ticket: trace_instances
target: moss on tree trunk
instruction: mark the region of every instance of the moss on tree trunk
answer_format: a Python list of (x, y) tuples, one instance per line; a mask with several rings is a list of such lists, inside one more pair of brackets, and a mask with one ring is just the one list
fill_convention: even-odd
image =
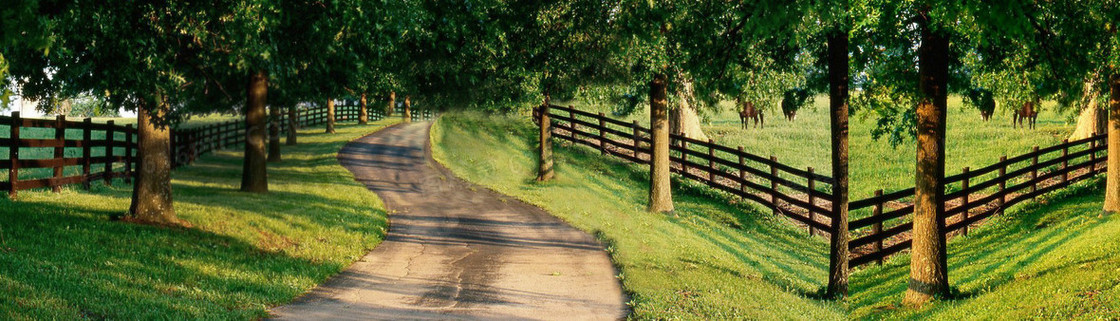
[(949, 38), (944, 33), (931, 31), (925, 17), (920, 19), (922, 38), (919, 54), (920, 99), (917, 110), (916, 192), (913, 218), (911, 263), (909, 284), (903, 302), (907, 306), (920, 306), (934, 298), (948, 295), (948, 285), (945, 246), (943, 212), (943, 186), (944, 180)]
[(241, 190), (246, 192), (263, 193), (268, 191), (265, 143), (266, 129), (266, 115), (265, 106), (267, 102), (267, 90), (268, 82), (267, 75), (261, 70), (251, 76), (247, 87), (246, 116), (246, 138), (244, 146), (244, 154)]
[(650, 86), (650, 113), (651, 135), (652, 142), (651, 147), (651, 158), (649, 204), (648, 211), (653, 212), (670, 212), (674, 209), (671, 192), (669, 146), (669, 133), (667, 95), (667, 77), (662, 74), (655, 76)]
[(154, 101), (146, 103), (138, 108), (138, 125), (139, 145), (136, 171), (137, 175), (133, 188), (133, 194), (129, 210), (130, 218), (138, 222), (162, 225), (179, 225), (183, 223), (177, 218), (172, 201), (170, 135), (170, 129), (165, 118), (168, 112), (168, 106), (163, 95), (157, 95)]

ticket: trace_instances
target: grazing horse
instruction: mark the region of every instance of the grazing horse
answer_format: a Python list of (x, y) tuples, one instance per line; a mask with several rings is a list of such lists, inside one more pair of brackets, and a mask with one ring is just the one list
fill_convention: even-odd
[[(1038, 112), (1036, 108), (1037, 102), (1027, 102), (1019, 109), (1014, 111), (1013, 120), (1013, 127), (1019, 127), (1023, 128), (1028, 127), (1031, 129), (1035, 129), (1035, 123), (1037, 118)], [(1028, 123), (1024, 127), (1024, 119)]]
[(758, 108), (756, 108), (754, 104), (750, 102), (741, 103), (742, 108), (739, 114), (742, 125), (744, 129), (748, 129), (748, 119), (753, 120), (756, 128), (764, 127), (764, 117), (762, 111)]

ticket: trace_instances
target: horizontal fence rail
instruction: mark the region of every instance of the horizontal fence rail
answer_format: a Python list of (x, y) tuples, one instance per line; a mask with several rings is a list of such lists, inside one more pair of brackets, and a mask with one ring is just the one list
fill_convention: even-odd
[[(1105, 171), (1106, 155), (1101, 154), (1107, 150), (1107, 135), (1099, 134), (1091, 137), (1040, 149), (1036, 147), (1030, 152), (1010, 158), (1004, 157), (998, 162), (976, 170), (965, 168), (958, 174), (946, 177), (946, 192), (943, 198), (943, 218), (945, 235), (967, 234), (970, 226), (980, 221), (1002, 213), (1006, 208), (1049, 192), (1055, 191)], [(910, 236), (914, 206), (907, 200), (914, 196), (915, 190), (911, 188), (883, 195), (878, 191), (874, 197), (850, 202), (849, 211), (872, 209), (872, 215), (851, 221), (848, 226), (853, 238), (848, 245), (852, 254), (850, 264), (852, 268), (874, 262), (881, 262), (886, 257), (909, 249), (911, 244)]]
[[(0, 150), (7, 149), (0, 156), (0, 169), (9, 171), (6, 180), (0, 179), (0, 190), (7, 190), (13, 199), (20, 190), (50, 188), (57, 192), (64, 185), (81, 184), (87, 189), (93, 181), (102, 180), (109, 185), (114, 178), (123, 178), (128, 182), (134, 177), (139, 146), (138, 130), (131, 125), (117, 125), (112, 121), (105, 123), (94, 123), (88, 118), (78, 121), (68, 121), (63, 115), (53, 119), (22, 118), (17, 111), (10, 116), (0, 116), (0, 126), (7, 125), (6, 137), (0, 136)], [(239, 119), (187, 129), (174, 129), (171, 134), (172, 166), (179, 167), (191, 163), (201, 155), (244, 143), (246, 136), (244, 119)], [(297, 114), (297, 124), (302, 127), (319, 125), (327, 123), (327, 107), (300, 108)], [(344, 103), (336, 106), (335, 121), (358, 121), (361, 108), (356, 102)], [(413, 120), (433, 120), (437, 113), (428, 108), (410, 111)], [(369, 120), (374, 121), (384, 118), (385, 108), (370, 105), (368, 111)], [(288, 131), (286, 110), (279, 118), (270, 120), (278, 124), (282, 136)], [(394, 115), (403, 115), (403, 108), (398, 108)]]
[[(831, 186), (834, 182), (833, 178), (815, 173), (812, 168), (798, 169), (781, 163), (774, 157), (763, 157), (744, 151), (742, 147), (734, 148), (718, 145), (711, 141), (701, 141), (678, 135), (670, 135), (670, 149), (671, 171), (683, 177), (754, 202), (807, 226), (811, 234), (831, 233), (832, 207)], [(641, 126), (636, 122), (626, 122), (610, 118), (601, 113), (596, 114), (578, 110), (572, 107), (549, 106), (548, 113), (553, 135), (558, 138), (597, 149), (604, 155), (611, 155), (636, 163), (649, 164), (651, 138), (649, 129)], [(534, 118), (539, 124), (540, 108), (534, 110)]]

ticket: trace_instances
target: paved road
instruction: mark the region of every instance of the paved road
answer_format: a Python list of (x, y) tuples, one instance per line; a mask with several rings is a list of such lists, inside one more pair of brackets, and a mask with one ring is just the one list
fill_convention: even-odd
[(361, 182), (381, 197), (390, 211), (391, 228), (385, 241), (348, 269), (290, 305), (275, 308), (272, 313), (278, 320), (447, 320), (614, 320), (626, 317), (624, 299), (614, 268), (599, 243), (589, 235), (573, 228), (538, 208), (460, 180), (431, 159), (428, 140), (429, 122), (396, 125), (350, 143), (340, 151), (339, 160)]

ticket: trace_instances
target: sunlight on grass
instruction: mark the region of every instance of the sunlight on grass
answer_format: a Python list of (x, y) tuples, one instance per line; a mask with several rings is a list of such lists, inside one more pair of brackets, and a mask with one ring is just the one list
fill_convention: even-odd
[(251, 319), (265, 317), (269, 307), (285, 303), (353, 263), (380, 242), (388, 225), (382, 202), (336, 162), (335, 155), (344, 143), (395, 123), (396, 119), (376, 122), (369, 126), (339, 125), (337, 135), (323, 135), (321, 127), (302, 130), (299, 147), (284, 147), (284, 163), (269, 164), (270, 194), (258, 195), (238, 192), (242, 162), (238, 148), (203, 157), (195, 165), (173, 171), (174, 197), (177, 214), (194, 226), (187, 229), (168, 229), (110, 221), (128, 210), (131, 187), (118, 181), (111, 188), (97, 182), (89, 193), (71, 185), (61, 195), (40, 191), (21, 192), (19, 201), (0, 200), (0, 319)]
[(827, 244), (820, 239), (807, 237), (804, 231), (779, 223), (782, 219), (759, 213), (720, 194), (678, 182), (674, 197), (676, 212), (671, 215), (646, 213), (645, 209), (648, 181), (645, 168), (602, 157), (588, 149), (558, 147), (556, 155), (557, 180), (546, 183), (535, 183), (534, 127), (526, 117), (490, 117), (477, 113), (464, 112), (445, 114), (432, 129), (432, 148), (434, 157), (465, 179), (540, 206), (578, 228), (595, 235), (606, 244), (613, 259), (620, 268), (624, 288), (631, 296), (632, 317), (639, 319), (679, 318), (686, 319), (844, 319), (846, 311), (842, 304), (810, 298), (823, 288), (827, 275)]

